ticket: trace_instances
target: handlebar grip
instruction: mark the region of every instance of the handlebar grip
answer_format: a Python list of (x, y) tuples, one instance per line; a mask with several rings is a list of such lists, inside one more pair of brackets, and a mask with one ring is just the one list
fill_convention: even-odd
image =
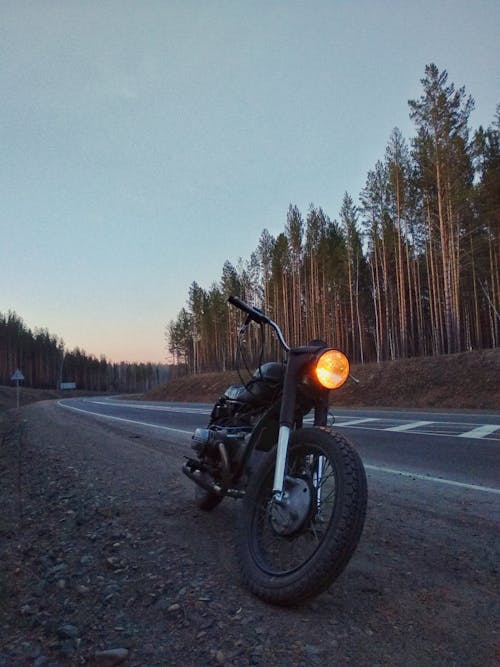
[(269, 323), (269, 318), (257, 309), (251, 306), (237, 297), (233, 296), (228, 297), (228, 302), (233, 305), (245, 312), (246, 312), (249, 317), (256, 322), (261, 324), (265, 324)]

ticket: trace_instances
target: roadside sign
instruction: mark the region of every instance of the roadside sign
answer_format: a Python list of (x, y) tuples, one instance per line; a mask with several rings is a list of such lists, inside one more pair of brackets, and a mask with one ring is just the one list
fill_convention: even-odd
[(60, 385), (60, 390), (72, 390), (76, 389), (76, 382), (71, 382), (61, 382)]
[(20, 388), (19, 387), (19, 383), (20, 381), (24, 381), (24, 376), (20, 369), (16, 369), (16, 371), (12, 374), (11, 379), (11, 381), (15, 381), (16, 383), (16, 398), (17, 408), (19, 409), (20, 402), (19, 397)]

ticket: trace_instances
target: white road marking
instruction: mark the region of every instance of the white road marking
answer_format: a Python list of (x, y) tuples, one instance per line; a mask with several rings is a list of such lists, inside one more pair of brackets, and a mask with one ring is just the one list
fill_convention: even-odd
[(416, 473), (388, 468), (367, 464), (363, 466), (368, 470), (407, 477), (437, 483), (454, 486), (467, 489), (500, 495), (500, 489), (460, 482), (452, 480), (425, 475), (420, 473)]
[(90, 399), (84, 399), (88, 402), (98, 405), (104, 405), (114, 407), (124, 407), (136, 409), (157, 411), (170, 412), (175, 412), (191, 414), (210, 414), (210, 411), (205, 408), (192, 408), (185, 406), (173, 407), (175, 406), (158, 406), (154, 405), (129, 403), (125, 401), (121, 402), (101, 401)]
[(500, 429), (500, 425), (490, 424), (492, 425), (485, 425), (479, 426), (469, 431), (459, 434), (458, 437), (465, 438), (472, 438), (481, 439), (490, 434)]
[(411, 430), (419, 427), (424, 426), (435, 423), (436, 422), (430, 421), (416, 421), (412, 422), (393, 427), (386, 428), (383, 430), (390, 431), (399, 432)]
[[(363, 424), (361, 420), (350, 420), (345, 422), (339, 421), (345, 417), (336, 414), (335, 427), (342, 428), (357, 428), (367, 430), (401, 432), (413, 433), (416, 435), (421, 435), (423, 431), (415, 430), (420, 426), (433, 424), (432, 429), (427, 430), (426, 434), (433, 437), (446, 437), (450, 438), (463, 437), (469, 437), (469, 433), (476, 432), (476, 428), (472, 429), (470, 427), (476, 426), (480, 435), (472, 436), (480, 439), (498, 442), (499, 437), (487, 437), (500, 429), (500, 425), (478, 425), (455, 422), (433, 421), (416, 421), (410, 422), (398, 419), (391, 418), (390, 421), (399, 421), (404, 423), (392, 427), (384, 426), (383, 423), (389, 420), (386, 418), (371, 418), (371, 423)], [(441, 431), (442, 428), (454, 429), (460, 426), (469, 429), (463, 432), (451, 432)], [(372, 422), (381, 422), (379, 425)]]
[(191, 430), (186, 430), (153, 424), (136, 420), (113, 416), (87, 410), (63, 404), (60, 400), (56, 403), (61, 407), (78, 412), (116, 421), (125, 422), (157, 429), (192, 435), (193, 431)]
[(379, 421), (379, 419), (377, 418), (358, 418), (360, 419), (355, 419), (344, 422), (337, 424), (340, 427), (347, 426), (351, 426), (365, 423), (370, 422)]

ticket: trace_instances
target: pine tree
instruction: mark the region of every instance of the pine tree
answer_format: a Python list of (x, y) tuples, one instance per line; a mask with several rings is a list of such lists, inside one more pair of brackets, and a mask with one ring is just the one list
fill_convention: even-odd
[(288, 210), (286, 227), (285, 232), (288, 240), (291, 266), (291, 323), (290, 340), (292, 344), (298, 344), (302, 340), (303, 322), (302, 299), (302, 277), (303, 243), (304, 223), (298, 207), (290, 205)]
[(495, 123), (485, 131), (481, 126), (474, 136), (474, 152), (478, 181), (474, 195), (475, 210), (478, 217), (474, 241), (471, 236), (471, 255), (473, 267), (475, 339), (478, 346), (498, 346), (500, 341), (500, 169), (500, 105), (498, 105)]
[(430, 234), (434, 234), (434, 226), (438, 227), (433, 242), (433, 251), (438, 238), (440, 262), (432, 265), (434, 273), (433, 290), (442, 290), (444, 301), (443, 317), (445, 330), (443, 338), (446, 351), (451, 352), (460, 349), (460, 246), (464, 222), (467, 215), (463, 205), (472, 183), (472, 172), (468, 144), (468, 120), (474, 104), (471, 97), (466, 99), (464, 87), (456, 91), (454, 84), (447, 84), (448, 75), (445, 69), (440, 73), (436, 65), (432, 64), (425, 67), (425, 78), (421, 81), (424, 91), (419, 100), (409, 100), (410, 116), (417, 125), (418, 135), (414, 143), (415, 155), (420, 171), (423, 192), (429, 214), (428, 221)]
[(350, 332), (351, 338), (350, 355), (364, 363), (364, 350), (360, 309), (360, 301), (359, 297), (360, 287), (361, 239), (357, 226), (358, 212), (350, 195), (345, 192), (340, 213), (340, 219), (344, 232), (346, 241), (350, 316)]

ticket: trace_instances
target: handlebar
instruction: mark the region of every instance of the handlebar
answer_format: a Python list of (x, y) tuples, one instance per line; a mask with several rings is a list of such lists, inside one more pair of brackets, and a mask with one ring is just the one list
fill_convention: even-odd
[(243, 311), (246, 312), (249, 317), (256, 322), (262, 324), (270, 324), (270, 319), (266, 316), (261, 311), (256, 308), (251, 306), (245, 302), (234, 296), (230, 296), (228, 299), (228, 302), (237, 307)]
[(268, 324), (274, 329), (278, 336), (280, 343), (287, 352), (291, 349), (286, 342), (278, 325), (271, 319), (258, 309), (248, 304), (237, 297), (231, 295), (228, 299), (228, 303), (232, 304), (247, 314), (249, 319), (261, 324)]

